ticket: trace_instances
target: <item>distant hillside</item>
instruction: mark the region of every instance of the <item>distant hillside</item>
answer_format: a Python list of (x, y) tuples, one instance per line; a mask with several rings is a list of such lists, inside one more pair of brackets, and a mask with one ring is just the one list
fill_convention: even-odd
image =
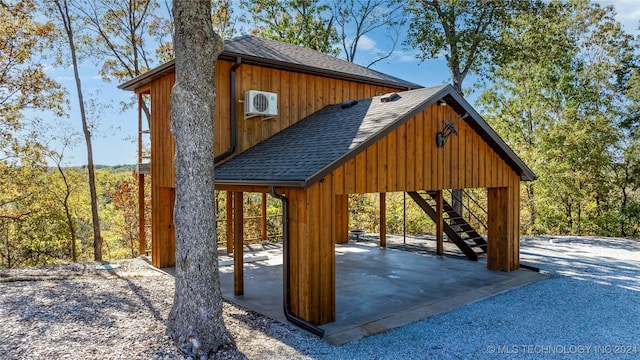
[[(121, 165), (110, 166), (104, 165), (94, 165), (95, 169), (106, 169), (111, 170), (115, 172), (124, 171), (133, 171), (137, 169), (137, 166), (134, 164), (123, 164)], [(71, 169), (86, 169), (88, 165), (83, 165), (81, 166), (74, 166), (66, 167), (64, 168)]]

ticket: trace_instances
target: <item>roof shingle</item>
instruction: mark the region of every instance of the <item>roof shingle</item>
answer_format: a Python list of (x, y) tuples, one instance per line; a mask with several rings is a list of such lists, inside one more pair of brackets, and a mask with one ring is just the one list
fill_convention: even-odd
[(296, 65), (316, 70), (321, 73), (332, 72), (354, 76), (358, 76), (372, 80), (376, 80), (414, 88), (423, 87), (414, 83), (361, 66), (318, 51), (301, 46), (283, 42), (249, 35), (245, 35), (225, 41), (224, 50), (225, 55), (234, 56), (254, 57), (258, 59), (275, 61), (287, 66)]
[[(239, 56), (244, 63), (250, 63), (331, 77), (406, 89), (422, 87), (420, 85), (391, 76), (305, 47), (249, 35), (245, 35), (224, 41), (225, 42), (223, 51), (218, 58), (233, 61)], [(174, 72), (175, 62), (172, 60), (133, 79), (118, 86), (121, 90), (135, 90), (157, 79)]]
[(296, 182), (304, 183), (313, 182), (315, 178), (322, 177), (394, 129), (400, 123), (413, 116), (427, 105), (436, 101), (442, 97), (436, 95), (448, 86), (437, 86), (398, 93), (399, 97), (392, 101), (382, 103), (379, 96), (369, 99), (360, 100), (357, 104), (349, 108), (343, 109), (340, 104), (328, 106), (278, 133), (217, 167), (215, 176), (218, 183), (251, 182), (264, 184), (269, 183)]

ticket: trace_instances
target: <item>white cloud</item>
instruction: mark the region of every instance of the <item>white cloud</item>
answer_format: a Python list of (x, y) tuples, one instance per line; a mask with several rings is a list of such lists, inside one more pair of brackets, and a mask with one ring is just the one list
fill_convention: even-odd
[(358, 43), (358, 48), (361, 50), (368, 51), (372, 51), (377, 50), (376, 47), (376, 41), (369, 37), (365, 35), (362, 35), (359, 40)]
[(408, 63), (406, 62), (417, 62), (418, 60), (414, 54), (398, 51), (394, 51), (392, 58), (395, 61)]

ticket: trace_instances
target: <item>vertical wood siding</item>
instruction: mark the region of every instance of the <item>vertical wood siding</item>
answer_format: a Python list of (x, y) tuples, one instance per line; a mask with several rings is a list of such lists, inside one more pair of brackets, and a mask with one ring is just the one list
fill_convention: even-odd
[(337, 194), (366, 193), (464, 188), (512, 187), (512, 176), (517, 176), (505, 161), (464, 121), (457, 122), (459, 136), (451, 135), (443, 148), (437, 148), (435, 144), (436, 132), (442, 129), (442, 118), (456, 119), (457, 115), (451, 108), (434, 105), (409, 120), (333, 172), (335, 184), (333, 186)]
[[(328, 176), (324, 181), (320, 182), (305, 190), (294, 190), (290, 189), (285, 191), (290, 205), (289, 211), (290, 231), (290, 260), (291, 302), (292, 312), (298, 316), (314, 324), (320, 324), (335, 321), (335, 257), (334, 244), (345, 238), (347, 232), (344, 227), (346, 215), (344, 211), (337, 211), (338, 208), (346, 209), (347, 195), (337, 197), (333, 195), (332, 176)], [(344, 234), (334, 229), (343, 228)]]
[[(246, 64), (242, 64), (236, 71), (236, 100), (243, 100), (245, 90), (257, 90), (277, 93), (279, 114), (275, 118), (263, 121), (259, 117), (244, 119), (244, 105), (238, 101), (234, 104), (237, 116), (236, 125), (238, 140), (235, 154), (242, 152), (327, 105), (338, 103), (351, 99), (358, 99), (397, 90), (390, 88), (310, 75)], [(171, 90), (175, 82), (175, 75), (171, 74), (150, 83), (151, 107), (151, 155), (152, 209), (158, 209), (166, 199), (161, 199), (160, 187), (175, 187), (174, 163), (175, 145), (170, 126)], [(230, 130), (230, 70), (234, 63), (222, 60), (217, 62), (215, 77), (217, 91), (214, 134), (215, 138), (214, 153), (221, 154), (231, 147)], [(165, 254), (171, 246), (165, 236), (160, 236), (164, 231), (159, 216), (159, 211), (152, 210), (152, 239), (157, 248), (154, 254)], [(161, 260), (156, 255), (154, 265), (163, 267), (175, 265), (172, 257)]]

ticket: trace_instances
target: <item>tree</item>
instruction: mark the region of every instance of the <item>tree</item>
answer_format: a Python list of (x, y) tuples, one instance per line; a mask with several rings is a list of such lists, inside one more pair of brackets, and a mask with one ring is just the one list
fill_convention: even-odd
[(411, 19), (409, 27), (407, 44), (419, 49), (418, 58), (422, 60), (444, 56), (450, 71), (454, 88), (463, 94), (463, 81), (471, 72), (478, 72), (484, 67), (491, 65), (496, 52), (504, 52), (505, 48), (499, 42), (500, 31), (507, 24), (510, 12), (515, 8), (516, 4), (524, 5), (527, 1), (483, 0), (463, 0), (449, 1), (427, 0), (412, 0), (407, 10)]
[(70, 143), (66, 140), (62, 150), (60, 153), (52, 152), (48, 155), (55, 164), (56, 169), (62, 181), (61, 186), (56, 187), (51, 184), (44, 185), (48, 188), (52, 195), (63, 208), (71, 242), (70, 245), (71, 260), (76, 263), (77, 259), (77, 226), (73, 214), (71, 198), (74, 192), (77, 190), (78, 182), (70, 178), (72, 175), (68, 173), (63, 167), (62, 164), (64, 156), (64, 150)]
[(30, 239), (23, 230), (29, 227), (26, 221), (37, 216), (40, 209), (37, 199), (41, 178), (46, 171), (43, 160), (47, 149), (41, 141), (42, 125), (37, 118), (25, 116), (24, 110), (49, 111), (55, 115), (62, 116), (64, 112), (64, 92), (58, 84), (46, 75), (45, 70), (46, 62), (42, 54), (49, 45), (55, 29), (50, 22), (39, 22), (35, 10), (35, 2), (30, 0), (0, 2), (0, 119), (0, 202), (0, 260), (5, 267), (22, 266), (25, 262), (25, 250), (27, 245), (36, 243), (35, 239)]
[(251, 15), (254, 27), (251, 33), (261, 37), (303, 46), (324, 53), (337, 55), (339, 51), (335, 46), (338, 40), (334, 24), (335, 18), (331, 16), (329, 6), (325, 4), (320, 4), (320, 0), (294, 0), (290, 1), (272, 0), (241, 0), (240, 7)]
[(216, 59), (223, 49), (222, 39), (213, 31), (211, 23), (211, 0), (174, 1), (173, 14), (175, 25), (174, 39), (176, 79), (172, 92), (171, 126), (175, 140), (175, 172), (176, 194), (174, 213), (176, 248), (175, 299), (169, 317), (167, 332), (184, 354), (192, 357), (207, 358), (226, 348), (235, 346), (222, 318), (222, 298), (218, 271), (217, 246), (214, 201), (214, 109), (216, 96), (214, 78)]
[[(112, 221), (117, 222), (114, 231), (116, 234), (125, 240), (130, 251), (131, 257), (136, 257), (137, 243), (140, 237), (139, 231), (138, 194), (137, 174), (135, 172), (132, 177), (125, 179), (119, 180), (106, 191), (110, 197), (113, 205), (118, 214), (112, 214)], [(149, 201), (145, 201), (145, 216), (150, 217), (150, 205)], [(150, 222), (150, 218), (145, 221)]]
[(528, 12), (523, 12), (513, 18), (512, 25), (502, 32), (500, 41), (508, 47), (519, 49), (500, 58), (490, 75), (492, 86), (480, 97), (487, 120), (505, 140), (539, 176), (539, 181), (525, 184), (526, 196), (524, 203), (530, 219), (522, 224), (531, 232), (590, 233), (602, 231), (593, 220), (603, 214), (610, 197), (611, 166), (616, 155), (615, 150), (621, 135), (618, 124), (625, 99), (617, 88), (618, 69), (632, 51), (629, 35), (623, 33), (614, 18), (612, 8), (602, 8), (585, 0), (568, 1), (535, 2)]
[[(510, 12), (518, 5), (527, 3), (519, 0), (510, 1), (502, 0), (465, 0), (449, 1), (427, 0), (412, 0), (408, 9), (411, 19), (408, 34), (408, 44), (420, 50), (418, 57), (422, 60), (444, 56), (451, 74), (453, 86), (459, 93), (463, 95), (463, 80), (472, 72), (478, 73), (485, 67), (491, 65), (495, 54), (499, 52), (503, 54), (509, 53), (499, 40), (500, 31), (507, 24)], [(458, 213), (462, 215), (463, 192), (457, 188), (453, 193), (453, 199), (452, 204)]]
[(240, 19), (234, 13), (233, 5), (231, 0), (212, 0), (212, 24), (214, 31), (220, 35), (223, 40), (232, 38), (237, 33), (236, 24)]
[(92, 215), (94, 238), (93, 242), (94, 246), (94, 259), (97, 261), (102, 261), (102, 239), (100, 231), (100, 221), (98, 211), (97, 194), (93, 158), (92, 141), (85, 109), (85, 104), (81, 82), (78, 70), (79, 67), (74, 34), (75, 30), (74, 25), (74, 20), (70, 2), (67, 0), (54, 0), (53, 2), (57, 11), (58, 18), (63, 28), (66, 37), (73, 68), (82, 126), (86, 144), (87, 152), (87, 165), (89, 180)]
[(23, 112), (25, 109), (51, 111), (58, 116), (62, 116), (64, 109), (64, 93), (59, 84), (47, 76), (44, 70), (46, 64), (40, 55), (49, 46), (54, 29), (50, 22), (43, 23), (36, 21), (34, 0), (20, 0), (3, 3), (0, 7), (0, 115), (3, 119), (0, 123), (0, 162), (22, 162), (25, 156), (29, 158), (42, 157), (41, 148), (38, 144), (39, 123), (35, 120), (24, 116)]
[[(92, 35), (93, 44), (90, 48), (93, 52), (92, 57), (103, 59), (101, 75), (103, 79), (107, 81), (114, 79), (121, 82), (129, 80), (149, 70), (154, 62), (154, 56), (163, 51), (169, 46), (164, 40), (170, 31), (169, 21), (156, 15), (154, 11), (159, 8), (159, 4), (154, 0), (91, 0), (74, 4), (82, 22)], [(150, 118), (150, 113), (147, 104), (143, 102), (142, 107), (148, 120)], [(156, 43), (149, 41), (152, 34), (156, 38)], [(155, 52), (151, 49), (152, 45), (157, 47)]]
[(359, 49), (362, 45), (361, 41), (376, 31), (383, 30), (391, 45), (389, 49), (384, 51), (378, 51), (375, 58), (368, 63), (367, 68), (377, 63), (392, 56), (399, 38), (399, 28), (404, 22), (404, 18), (401, 13), (405, 2), (398, 0), (353, 0), (349, 1), (333, 0), (332, 11), (337, 25), (339, 41), (347, 61), (354, 63)]

